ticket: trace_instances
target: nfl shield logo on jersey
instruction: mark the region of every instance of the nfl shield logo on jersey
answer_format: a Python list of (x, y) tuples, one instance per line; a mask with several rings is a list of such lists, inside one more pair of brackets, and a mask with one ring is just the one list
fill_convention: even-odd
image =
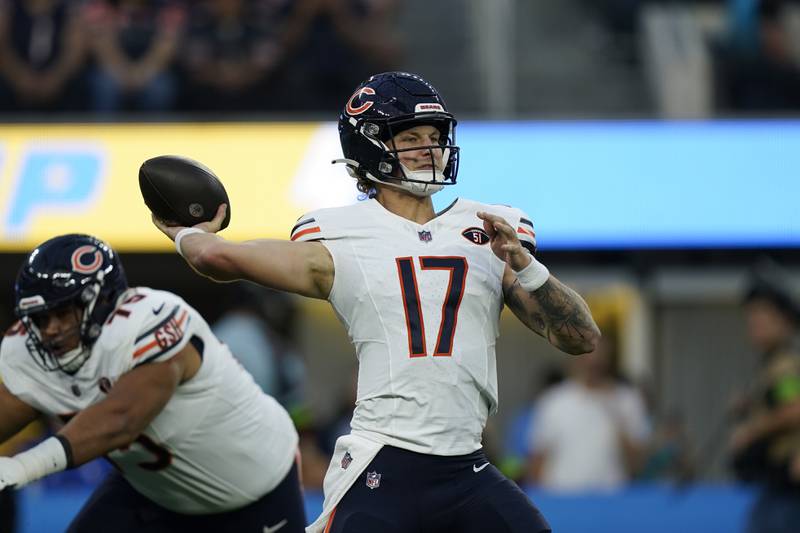
[(374, 472), (368, 472), (366, 479), (366, 486), (371, 489), (375, 489), (379, 487), (380, 484), (381, 474)]
[(432, 235), (430, 231), (424, 230), (423, 231), (419, 231), (418, 234), (420, 241), (425, 242), (431, 242), (432, 240)]
[(351, 463), (353, 459), (350, 453), (346, 451), (341, 461), (341, 468), (343, 469), (347, 469)]

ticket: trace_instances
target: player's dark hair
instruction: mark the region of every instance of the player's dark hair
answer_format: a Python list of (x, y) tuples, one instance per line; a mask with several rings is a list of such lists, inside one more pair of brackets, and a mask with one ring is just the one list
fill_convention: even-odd
[(743, 299), (745, 304), (757, 301), (767, 302), (771, 305), (796, 326), (800, 326), (800, 305), (790, 292), (785, 272), (775, 263), (768, 259), (762, 259), (751, 271)]

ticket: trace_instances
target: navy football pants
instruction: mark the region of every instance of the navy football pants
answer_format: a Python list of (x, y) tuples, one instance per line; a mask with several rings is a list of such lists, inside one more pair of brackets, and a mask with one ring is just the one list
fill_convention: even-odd
[[(297, 463), (278, 486), (260, 499), (242, 508), (227, 512), (205, 515), (185, 515), (166, 510), (139, 493), (116, 471), (112, 472), (95, 491), (68, 528), (67, 533), (201, 533), (262, 533), (271, 529), (284, 533), (303, 533), (306, 525), (304, 505), (298, 477)], [(285, 525), (277, 527), (285, 519)]]
[(341, 500), (328, 524), (327, 533), (544, 533), (552, 531), (542, 515), (523, 492), (489, 463), (481, 449), (469, 455), (449, 457), (420, 454), (385, 445)]

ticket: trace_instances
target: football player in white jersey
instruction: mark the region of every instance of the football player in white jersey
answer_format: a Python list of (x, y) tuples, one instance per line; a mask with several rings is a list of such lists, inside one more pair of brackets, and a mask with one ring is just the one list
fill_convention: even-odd
[(578, 354), (593, 351), (600, 334), (583, 299), (551, 275), (534, 257), (535, 239), (531, 219), (518, 209), (459, 199), (441, 213), (435, 213), (430, 195), (456, 182), (459, 151), (454, 139), (456, 122), (436, 90), (418, 75), (393, 72), (373, 76), (356, 89), (340, 115), (339, 128), (345, 166), (369, 199), (356, 205), (315, 211), (300, 218), (288, 241), (266, 239), (235, 244), (215, 235), (227, 207), (221, 206), (214, 220), (191, 228), (171, 227), (154, 218), (154, 223), (176, 243), (177, 250), (197, 272), (219, 281), (243, 278), (274, 288), (329, 301), (351, 337), (359, 362), (357, 401), (349, 435), (340, 438), (326, 476), (324, 512), (307, 531), (344, 532), (528, 532), (549, 531), (549, 526), (526, 496), (485, 459), (480, 440), (487, 416), (497, 408), (495, 346), (501, 309), (505, 303), (524, 324), (567, 353)]
[(117, 467), (93, 494), (67, 530), (74, 533), (195, 532), (224, 532), (303, 531), (306, 524), (296, 462), (298, 436), (287, 413), (274, 399), (264, 394), (195, 310), (175, 294), (143, 287), (129, 287), (117, 254), (106, 243), (87, 235), (70, 234), (52, 238), (36, 248), (22, 265), (15, 284), (15, 310), (19, 319), (4, 336), (0, 352), (0, 441), (4, 441), (40, 415), (59, 417), (66, 423), (57, 434), (33, 448), (12, 457), (0, 457), (0, 490), (11, 490), (58, 471), (77, 466), (104, 455)]

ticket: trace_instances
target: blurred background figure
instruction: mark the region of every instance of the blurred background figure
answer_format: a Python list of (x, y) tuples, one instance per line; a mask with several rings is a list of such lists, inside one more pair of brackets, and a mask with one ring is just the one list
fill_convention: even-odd
[(186, 74), (185, 96), (180, 104), (182, 108), (201, 112), (246, 111), (268, 108), (273, 99), (269, 93), (272, 72), (279, 64), (284, 53), (281, 26), (289, 1), (258, 2), (243, 0), (212, 0), (197, 4), (191, 12), (189, 33), (183, 46), (182, 65)]
[(620, 488), (632, 479), (640, 467), (649, 434), (649, 423), (643, 399), (638, 391), (618, 378), (614, 369), (614, 342), (605, 335), (595, 352), (570, 360), (567, 379), (544, 392), (535, 405), (535, 420), (529, 437), (530, 451), (527, 482), (551, 490), (565, 492), (600, 491)]
[(781, 0), (728, 0), (729, 30), (717, 53), (718, 68), (717, 93), (719, 106), (726, 109), (742, 111), (774, 111), (800, 108), (800, 63), (794, 49), (784, 6), (788, 3)]
[(730, 444), (735, 472), (742, 480), (759, 484), (761, 493), (750, 515), (747, 533), (788, 533), (797, 531), (800, 519), (800, 307), (790, 292), (785, 276), (775, 264), (766, 262), (758, 265), (754, 271), (745, 296), (745, 315), (748, 334), (753, 346), (761, 356), (761, 367), (750, 390), (746, 391), (740, 412), (741, 419), (732, 432)]
[(679, 410), (669, 410), (662, 416), (655, 418), (653, 431), (644, 451), (641, 466), (635, 477), (636, 481), (667, 481), (679, 484), (686, 484), (694, 478), (695, 471), (693, 446), (688, 435), (684, 416)]
[(402, 57), (400, 44), (393, 26), (398, 0), (297, 0), (290, 16), (286, 33), (286, 46), (291, 50), (282, 80), (288, 87), (282, 100), (284, 110), (325, 111), (337, 108), (350, 94), (360, 81), (372, 74), (395, 69)]
[(305, 366), (302, 357), (297, 350), (295, 331), (297, 312), (296, 305), (290, 296), (246, 282), (238, 282), (229, 286), (228, 301), (222, 316), (213, 324), (212, 329), (219, 339), (227, 345), (236, 358), (248, 371), (263, 390), (278, 400), (294, 418), (302, 417), (305, 406)]
[[(527, 469), (530, 444), (529, 440), (536, 424), (536, 408), (540, 397), (565, 379), (563, 366), (554, 364), (545, 368), (543, 372), (538, 372), (530, 379), (533, 385), (530, 400), (517, 408), (507, 423), (502, 439), (498, 468), (508, 477), (521, 485), (527, 483), (528, 474)], [(492, 442), (492, 438), (485, 437), (486, 442)]]
[(178, 3), (167, 0), (92, 0), (87, 12), (92, 37), (93, 67), (89, 77), (90, 87), (91, 109), (99, 113), (112, 113), (136, 111), (143, 112), (167, 111), (174, 108), (178, 89), (178, 83), (173, 64), (180, 41), (185, 21), (185, 13)]
[(1, 0), (0, 5), (0, 112), (16, 111), (63, 112), (77, 111), (84, 105), (82, 80), (80, 75), (85, 64), (87, 34), (81, 22), (79, 3), (66, 0)]

